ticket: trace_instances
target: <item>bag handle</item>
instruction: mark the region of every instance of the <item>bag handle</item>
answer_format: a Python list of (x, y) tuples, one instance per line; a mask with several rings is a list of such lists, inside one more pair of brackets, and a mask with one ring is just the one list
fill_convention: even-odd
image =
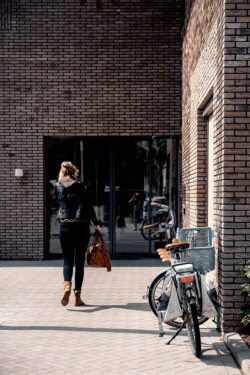
[(95, 246), (99, 241), (99, 236), (100, 232), (96, 230), (95, 230), (92, 241), (91, 246)]
[(95, 245), (98, 243), (100, 243), (100, 245), (105, 245), (105, 242), (102, 235), (100, 231), (96, 230), (95, 230), (94, 234), (93, 241), (95, 240), (94, 246)]
[(103, 244), (104, 242), (104, 240), (102, 235), (98, 230), (98, 237), (101, 243)]

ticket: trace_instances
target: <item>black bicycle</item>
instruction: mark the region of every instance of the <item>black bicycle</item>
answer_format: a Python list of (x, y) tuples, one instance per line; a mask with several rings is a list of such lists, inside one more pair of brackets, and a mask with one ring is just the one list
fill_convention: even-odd
[[(145, 240), (156, 240), (161, 242), (165, 241), (167, 243), (172, 241), (175, 236), (176, 218), (174, 211), (167, 205), (158, 203), (153, 201), (150, 205), (151, 207), (151, 216), (148, 211), (146, 216), (144, 214), (144, 218), (140, 226), (140, 230), (142, 235)], [(150, 221), (150, 215), (152, 219)]]

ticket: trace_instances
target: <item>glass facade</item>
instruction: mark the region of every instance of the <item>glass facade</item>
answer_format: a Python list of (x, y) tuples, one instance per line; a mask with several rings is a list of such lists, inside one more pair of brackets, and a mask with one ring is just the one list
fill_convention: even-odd
[[(63, 160), (71, 160), (79, 169), (80, 173), (79, 178), (89, 187), (92, 194), (92, 201), (99, 219), (102, 223), (102, 232), (113, 256), (134, 255), (140, 256), (152, 255), (158, 239), (147, 235), (143, 229), (143, 224), (154, 223), (154, 211), (148, 203), (152, 201), (159, 201), (169, 206), (178, 217), (178, 138), (134, 138), (130, 137), (112, 138), (93, 138), (89, 137), (68, 139), (48, 138), (46, 142), (46, 168), (47, 174), (46, 179), (48, 188), (46, 198), (48, 207), (51, 194), (50, 194), (57, 179), (60, 165)], [(60, 254), (60, 249), (58, 237), (59, 225), (56, 220), (56, 213), (51, 213), (47, 210), (46, 218), (47, 226), (47, 243), (51, 254)]]

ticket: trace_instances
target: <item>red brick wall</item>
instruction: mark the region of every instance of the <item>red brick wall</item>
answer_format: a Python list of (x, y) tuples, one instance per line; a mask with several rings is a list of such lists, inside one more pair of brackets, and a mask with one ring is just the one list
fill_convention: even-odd
[(184, 226), (202, 226), (206, 224), (206, 160), (207, 156), (206, 145), (206, 123), (202, 116), (202, 110), (208, 99), (213, 96), (213, 108), (215, 132), (214, 141), (215, 153), (214, 172), (215, 188), (214, 186), (215, 212), (214, 224), (215, 234), (215, 247), (217, 255), (217, 268), (219, 292), (222, 306), (223, 327), (224, 331), (239, 330), (241, 326), (239, 311), (244, 302), (241, 289), (244, 280), (242, 276), (242, 268), (250, 257), (249, 246), (249, 210), (250, 194), (248, 172), (250, 159), (249, 152), (249, 81), (250, 68), (249, 63), (250, 51), (249, 47), (250, 35), (249, 29), (250, 21), (250, 5), (248, 0), (194, 0), (190, 8), (184, 32), (183, 47), (183, 127), (182, 131), (183, 177), (184, 196), (183, 201), (183, 220)]
[[(9, 12), (1, 17), (0, 40), (1, 57), (0, 62), (0, 108), (1, 114), (0, 175), (3, 182), (0, 189), (1, 215), (4, 220), (1, 225), (0, 242), (0, 258), (5, 259), (44, 259), (44, 136), (127, 136), (156, 135), (175, 136), (180, 134), (180, 86), (180, 3), (174, 0), (152, 2), (147, 0), (125, 0), (117, 1), (114, 7), (110, 1), (101, 1), (102, 9), (96, 9), (96, 1), (88, 0), (84, 6), (80, 6), (80, 0), (12, 0), (12, 10), (5, 6), (3, 12)], [(20, 181), (14, 177), (14, 168), (24, 168), (25, 177)]]

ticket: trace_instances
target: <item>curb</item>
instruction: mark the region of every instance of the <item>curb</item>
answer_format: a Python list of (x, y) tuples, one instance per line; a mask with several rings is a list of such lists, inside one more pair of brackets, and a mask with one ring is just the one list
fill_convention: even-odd
[(228, 333), (224, 335), (224, 341), (226, 345), (231, 352), (237, 363), (241, 369), (244, 375), (250, 375), (250, 350), (246, 344), (238, 333), (232, 332), (233, 333)]

